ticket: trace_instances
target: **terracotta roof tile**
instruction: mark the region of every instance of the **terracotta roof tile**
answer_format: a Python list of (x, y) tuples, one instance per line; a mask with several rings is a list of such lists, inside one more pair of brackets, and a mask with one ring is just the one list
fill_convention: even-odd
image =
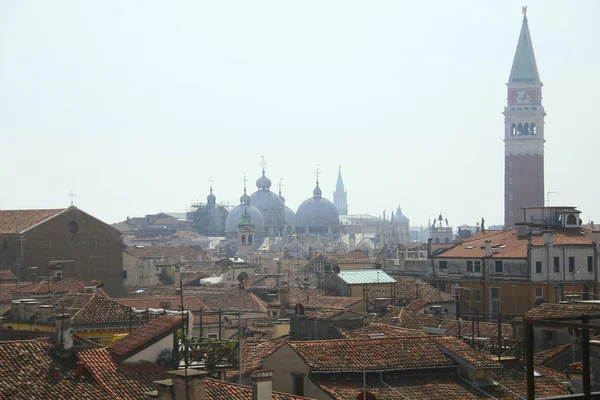
[(0, 210), (0, 234), (17, 234), (27, 230), (36, 225), (66, 210), (67, 209), (35, 209), (31, 210)]
[(425, 304), (440, 302), (453, 302), (455, 300), (450, 294), (443, 292), (427, 283), (417, 278), (395, 276), (397, 283), (395, 286), (396, 294), (396, 298), (401, 299), (405, 299), (409, 302), (415, 302), (419, 300)]
[(106, 347), (97, 349), (88, 349), (82, 350), (77, 353), (78, 358), (83, 362), (85, 367), (100, 386), (115, 399), (129, 400), (146, 398), (143, 393), (154, 390), (153, 381), (167, 379), (166, 373), (167, 369), (151, 363), (146, 362), (134, 364), (117, 364)]
[(237, 289), (229, 289), (231, 290), (213, 291), (200, 290), (195, 293), (201, 301), (213, 310), (233, 311), (252, 312), (265, 313), (267, 310), (263, 302), (251, 293)]
[[(262, 367), (262, 362), (264, 358), (268, 356), (281, 347), (290, 342), (289, 337), (281, 337), (276, 339), (260, 342), (243, 342), (242, 347), (242, 374), (248, 374), (260, 370)], [(238, 376), (237, 370), (230, 376)]]
[(73, 325), (86, 325), (107, 324), (111, 324), (115, 323), (120, 324), (127, 324), (131, 319), (130, 308), (117, 302), (106, 298), (96, 293), (90, 298), (88, 302), (75, 313), (71, 318)]
[(42, 399), (59, 399), (63, 400), (72, 399), (114, 399), (91, 379), (76, 379), (72, 370), (67, 369), (50, 357), (51, 345), (47, 340), (26, 340), (23, 341), (0, 342), (0, 397), (19, 400)]
[(48, 279), (13, 290), (13, 293), (20, 294), (42, 295), (43, 294), (57, 294), (73, 292), (82, 292), (84, 287), (84, 282), (73, 279)]
[[(379, 376), (367, 375), (367, 391), (372, 394), (378, 399), (388, 400), (405, 398), (410, 399), (434, 399), (457, 400), (489, 399), (489, 397), (470, 386), (453, 374), (441, 372), (429, 374), (407, 375), (390, 373), (384, 374), (382, 378), (385, 384), (380, 381)], [(362, 376), (347, 374), (330, 374), (324, 375), (314, 374), (311, 379), (333, 398), (343, 400), (355, 400), (363, 391), (363, 381)]]
[(361, 339), (366, 334), (367, 336), (372, 335), (385, 335), (382, 337), (395, 337), (418, 336), (422, 337), (429, 336), (422, 330), (407, 329), (383, 323), (376, 323), (372, 322), (365, 326), (355, 329), (351, 329), (344, 327), (339, 327), (338, 330), (343, 338), (352, 339)]
[[(356, 297), (332, 296), (323, 295), (319, 290), (303, 290), (296, 288), (290, 288), (289, 297), (289, 304), (292, 309), (296, 305), (294, 304), (300, 303), (307, 309), (317, 309), (321, 308), (336, 309), (347, 309), (356, 304), (362, 302), (362, 297)], [(280, 306), (279, 299), (278, 299), (266, 304), (271, 308)]]
[(13, 281), (17, 280), (16, 276), (9, 270), (0, 270), (0, 281)]
[[(113, 298), (114, 301), (139, 310), (154, 309), (181, 310), (181, 296), (144, 296), (140, 297)], [(192, 311), (211, 311), (211, 309), (198, 298), (194, 296), (186, 295), (183, 300), (184, 309)]]
[[(434, 258), (481, 258), (485, 257), (485, 241), (490, 239), (493, 251), (492, 258), (527, 258), (527, 250), (528, 240), (531, 239), (533, 246), (544, 246), (544, 239), (542, 235), (534, 235), (517, 237), (516, 228), (513, 229), (504, 231), (490, 230), (474, 235), (462, 242), (450, 248), (435, 255)], [(560, 229), (553, 231), (553, 242), (554, 246), (572, 245), (593, 245), (591, 230), (583, 228), (579, 229), (570, 228), (572, 229)]]
[(560, 355), (566, 351), (570, 350), (572, 348), (572, 344), (570, 343), (564, 345), (545, 350), (538, 352), (534, 354), (534, 363), (537, 365), (543, 365), (553, 360)]
[(600, 315), (600, 306), (588, 304), (573, 304), (551, 303), (542, 303), (537, 307), (525, 313), (524, 316), (527, 319), (550, 319), (573, 318), (580, 317), (585, 314), (589, 314)]
[[(229, 400), (234, 399), (249, 400), (253, 400), (252, 392), (252, 388), (244, 385), (240, 386), (236, 384), (209, 378), (205, 379), (207, 399), (214, 400)], [(308, 400), (308, 398), (274, 391), (272, 393), (272, 399), (277, 400)], [(240, 398), (240, 391), (242, 396)]]
[(328, 253), (324, 255), (325, 261), (332, 264), (361, 264), (370, 263), (375, 264), (374, 260), (367, 256), (363, 251), (359, 250), (355, 250), (350, 252), (341, 254), (330, 254)]
[(433, 341), (443, 348), (448, 353), (455, 358), (458, 358), (464, 361), (470, 365), (477, 368), (500, 368), (501, 364), (496, 360), (492, 359), (489, 354), (476, 350), (461, 340), (453, 336), (438, 336), (436, 335), (431, 337)]
[(148, 324), (138, 328), (123, 338), (107, 347), (115, 356), (125, 358), (129, 355), (163, 337), (170, 333), (177, 327), (181, 326), (182, 317), (178, 315), (162, 315)]
[[(313, 372), (322, 372), (331, 371), (344, 372), (368, 370), (372, 371), (396, 370), (456, 365), (454, 361), (438, 349), (435, 342), (429, 337), (398, 337), (396, 338), (368, 339), (365, 344), (367, 349), (363, 350), (364, 340), (328, 340), (293, 342), (289, 344), (304, 360), (309, 366)], [(366, 351), (366, 365), (363, 364), (363, 351)]]
[[(494, 372), (494, 379), (500, 386), (496, 387), (498, 392), (506, 392), (503, 387), (517, 394), (523, 398), (527, 398), (526, 368), (524, 364), (518, 363), (513, 364), (506, 364), (500, 369)], [(565, 374), (543, 366), (537, 365), (534, 370), (541, 375), (534, 377), (536, 398), (541, 398), (559, 396), (568, 394), (564, 383), (567, 379)]]

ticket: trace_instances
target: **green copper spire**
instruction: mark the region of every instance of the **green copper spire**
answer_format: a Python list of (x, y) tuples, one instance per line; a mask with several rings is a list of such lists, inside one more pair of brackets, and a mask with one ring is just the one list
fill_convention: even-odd
[(519, 38), (515, 55), (509, 79), (509, 83), (526, 83), (539, 82), (540, 80), (536, 62), (526, 14), (527, 9), (524, 6), (523, 11), (523, 20)]
[(238, 226), (245, 225), (249, 225), (253, 226), (254, 224), (251, 219), (251, 217), (249, 213), (245, 210), (238, 225)]

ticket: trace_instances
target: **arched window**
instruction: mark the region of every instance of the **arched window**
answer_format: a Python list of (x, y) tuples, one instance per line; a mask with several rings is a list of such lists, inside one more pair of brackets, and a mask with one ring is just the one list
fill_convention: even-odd
[(516, 136), (516, 125), (513, 123), (511, 127), (511, 134), (512, 136)]
[(519, 123), (517, 127), (517, 136), (523, 135), (523, 124), (521, 123)]
[(566, 224), (569, 225), (575, 225), (577, 224), (577, 220), (574, 214), (569, 214), (567, 218), (567, 220)]
[(523, 134), (525, 135), (529, 135), (529, 124), (527, 123), (525, 123), (524, 126)]
[(449, 238), (446, 237), (445, 240), (446, 243), (449, 243)]
[(536, 135), (536, 130), (535, 123), (531, 123), (530, 126), (529, 131), (531, 136), (532, 135)]
[(435, 243), (440, 243), (440, 239), (438, 238), (436, 238), (435, 241)]

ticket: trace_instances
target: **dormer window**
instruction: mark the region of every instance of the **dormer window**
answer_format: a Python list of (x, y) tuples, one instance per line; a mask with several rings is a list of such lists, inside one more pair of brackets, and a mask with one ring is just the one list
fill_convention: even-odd
[(566, 222), (567, 225), (577, 225), (577, 217), (573, 214), (568, 214)]

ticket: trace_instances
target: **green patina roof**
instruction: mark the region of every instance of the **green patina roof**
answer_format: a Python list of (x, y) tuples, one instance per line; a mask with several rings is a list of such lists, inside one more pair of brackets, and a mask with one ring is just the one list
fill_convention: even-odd
[(254, 223), (252, 222), (250, 214), (245, 210), (241, 217), (241, 219), (238, 225), (250, 225), (254, 226)]
[(509, 82), (538, 82), (540, 81), (532, 43), (527, 18), (524, 17), (515, 55), (510, 75)]
[(366, 270), (345, 270), (341, 271), (336, 275), (348, 284), (365, 284), (388, 283), (396, 283), (396, 280), (383, 271), (376, 269), (370, 269)]

